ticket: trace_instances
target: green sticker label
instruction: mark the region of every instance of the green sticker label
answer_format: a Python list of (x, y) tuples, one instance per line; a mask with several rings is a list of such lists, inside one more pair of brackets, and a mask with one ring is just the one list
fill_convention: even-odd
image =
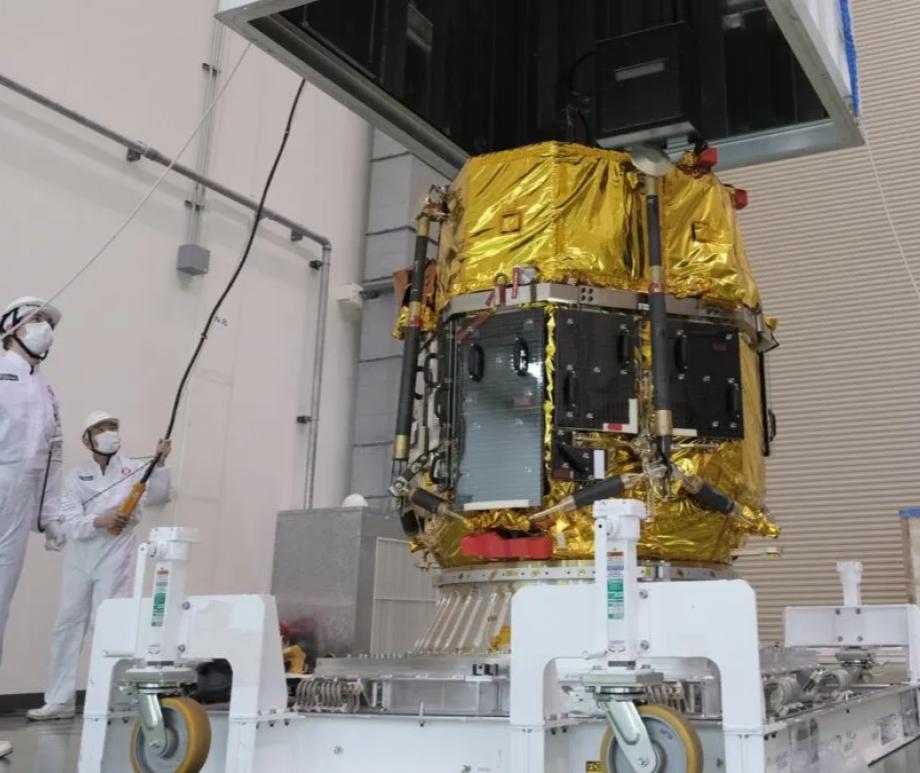
[(624, 618), (624, 564), (622, 554), (616, 553), (607, 555), (607, 612), (608, 620), (620, 620)]
[(152, 622), (151, 623), (152, 627), (162, 627), (164, 622), (166, 601), (168, 586), (169, 574), (168, 570), (161, 570), (156, 573), (154, 588)]

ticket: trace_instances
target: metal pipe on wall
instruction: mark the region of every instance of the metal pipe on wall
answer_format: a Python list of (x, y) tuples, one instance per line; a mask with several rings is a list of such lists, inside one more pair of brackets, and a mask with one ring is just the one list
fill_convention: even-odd
[[(201, 65), (205, 84), (202, 97), (202, 112), (207, 111), (219, 92), (218, 87), (226, 28), (215, 19), (212, 22), (212, 29), (208, 57)], [(195, 182), (191, 195), (188, 210), (188, 223), (186, 243), (198, 244), (201, 234), (202, 216), (205, 204), (205, 187)], [(216, 117), (212, 110), (199, 131), (194, 168), (201, 174), (207, 174), (209, 169)], [(215, 14), (219, 9), (219, 1), (215, 7)]]
[(324, 359), (324, 349), (330, 273), (331, 247), (327, 245), (322, 247), (322, 260), (314, 351), (314, 363), (311, 392), (310, 415), (307, 450), (305, 464), (305, 478), (304, 509), (313, 509), (316, 457), (318, 442), (318, 426)]
[[(320, 279), (310, 405), (310, 412), (307, 443), (304, 495), (304, 507), (312, 507), (314, 494), (316, 455), (318, 440), (318, 421), (324, 360), (324, 350), (332, 249), (332, 243), (328, 238), (268, 208), (263, 208), (262, 216), (290, 229), (292, 242), (305, 238), (319, 245), (322, 250), (321, 261), (311, 261), (311, 267), (320, 269)], [(186, 166), (174, 162), (170, 158), (142, 142), (133, 140), (1, 74), (0, 85), (126, 148), (129, 152), (129, 159), (146, 158), (164, 166), (170, 166), (178, 174), (254, 212), (258, 209), (258, 202)]]
[[(172, 165), (173, 171), (219, 194), (252, 211), (256, 211), (259, 205), (256, 201), (184, 165), (177, 163), (173, 164), (172, 159), (142, 141), (131, 139), (5, 76), (0, 73), (0, 85), (56, 113), (65, 117), (126, 148), (129, 152), (129, 160), (147, 159), (164, 166)], [(329, 239), (298, 223), (268, 208), (263, 208), (262, 213), (263, 217), (283, 225), (291, 231), (291, 239), (295, 241), (306, 238), (324, 247), (332, 245)]]

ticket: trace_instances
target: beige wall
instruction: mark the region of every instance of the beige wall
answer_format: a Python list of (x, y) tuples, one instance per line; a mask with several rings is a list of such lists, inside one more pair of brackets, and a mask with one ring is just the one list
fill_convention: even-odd
[[(172, 505), (148, 513), (144, 527), (177, 521), (203, 530), (189, 574), (192, 592), (268, 591), (276, 511), (302, 504), (306, 432), (294, 417), (308, 411), (318, 277), (306, 264), (318, 251), (307, 240), (293, 245), (282, 227), (265, 224), (240, 281), (222, 312), (226, 325), (216, 326), (193, 378), (177, 425), (173, 465), (178, 496)], [(251, 219), (245, 210), (209, 195), (203, 241), (212, 251), (211, 273), (194, 279), (175, 271), (175, 248), (185, 240), (189, 183), (172, 175), (119, 241), (59, 303), (65, 315), (46, 371), (62, 403), (67, 465), (81, 460), (80, 421), (92, 409), (107, 409), (122, 416), (128, 452), (148, 455), (165, 426), (175, 386), (207, 313), (239, 257)], [(47, 0), (12, 0), (0, 4), (0, 71), (97, 120), (173, 155), (196, 123), (201, 110), (214, 4), (211, 0), (98, 0), (76, 3)], [(127, 165), (122, 149), (0, 88), (0, 296), (52, 292), (103, 243), (161, 170), (147, 162)], [(300, 104), (296, 125), (268, 205), (330, 237), (334, 245), (332, 287), (360, 279), (369, 152), (369, 127), (349, 112), (308, 85)], [(257, 198), (277, 147), (297, 81), (292, 73), (252, 48), (219, 108), (210, 175)], [(45, 554), (34, 537), (12, 612), (0, 676), (0, 693), (42, 690), (45, 681), (48, 637), (55, 612), (61, 556)], [(346, 491), (357, 326), (332, 303), (330, 310), (316, 502), (336, 505)], [(222, 64), (226, 72), (242, 50), (242, 41), (228, 31)]]
[[(769, 313), (779, 317), (781, 348), (771, 356), (771, 378), (780, 434), (769, 467), (769, 505), (783, 528), (784, 557), (777, 561), (744, 561), (740, 566), (758, 589), (765, 639), (780, 637), (780, 608), (789, 603), (835, 603), (840, 597), (834, 561), (860, 558), (865, 561), (864, 584), (867, 602), (897, 602), (905, 599), (898, 509), (920, 505), (919, 453), (920, 445), (920, 306), (897, 250), (865, 147), (727, 173), (724, 179), (749, 189), (752, 204), (741, 216), (745, 235)], [(914, 0), (853, 0), (853, 11), (860, 57), (864, 120), (895, 221), (913, 270), (920, 272), (920, 208), (918, 204), (916, 163), (920, 100), (920, 5)]]

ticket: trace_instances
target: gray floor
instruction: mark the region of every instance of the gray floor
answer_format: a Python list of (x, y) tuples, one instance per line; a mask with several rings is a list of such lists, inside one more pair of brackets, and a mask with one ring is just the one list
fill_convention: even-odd
[(21, 716), (3, 715), (0, 719), (0, 739), (10, 740), (14, 747), (13, 753), (0, 761), (0, 773), (66, 773), (77, 769), (79, 750), (81, 723), (80, 719), (30, 723)]
[[(0, 773), (68, 773), (76, 770), (78, 760), (81, 722), (79, 718), (72, 720), (57, 720), (49, 722), (29, 723), (22, 716), (0, 716), (0, 738), (12, 741), (14, 745), (13, 755), (0, 760)], [(917, 773), (920, 769), (920, 740), (871, 767), (872, 773)]]

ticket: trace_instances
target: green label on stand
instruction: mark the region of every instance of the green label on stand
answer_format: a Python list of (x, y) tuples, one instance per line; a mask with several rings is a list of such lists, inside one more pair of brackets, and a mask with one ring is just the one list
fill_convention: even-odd
[(162, 627), (164, 622), (166, 601), (169, 578), (169, 572), (165, 568), (157, 571), (155, 579), (153, 600), (152, 627)]
[(607, 557), (607, 612), (608, 620), (621, 620), (624, 616), (624, 561), (621, 553), (609, 553)]

